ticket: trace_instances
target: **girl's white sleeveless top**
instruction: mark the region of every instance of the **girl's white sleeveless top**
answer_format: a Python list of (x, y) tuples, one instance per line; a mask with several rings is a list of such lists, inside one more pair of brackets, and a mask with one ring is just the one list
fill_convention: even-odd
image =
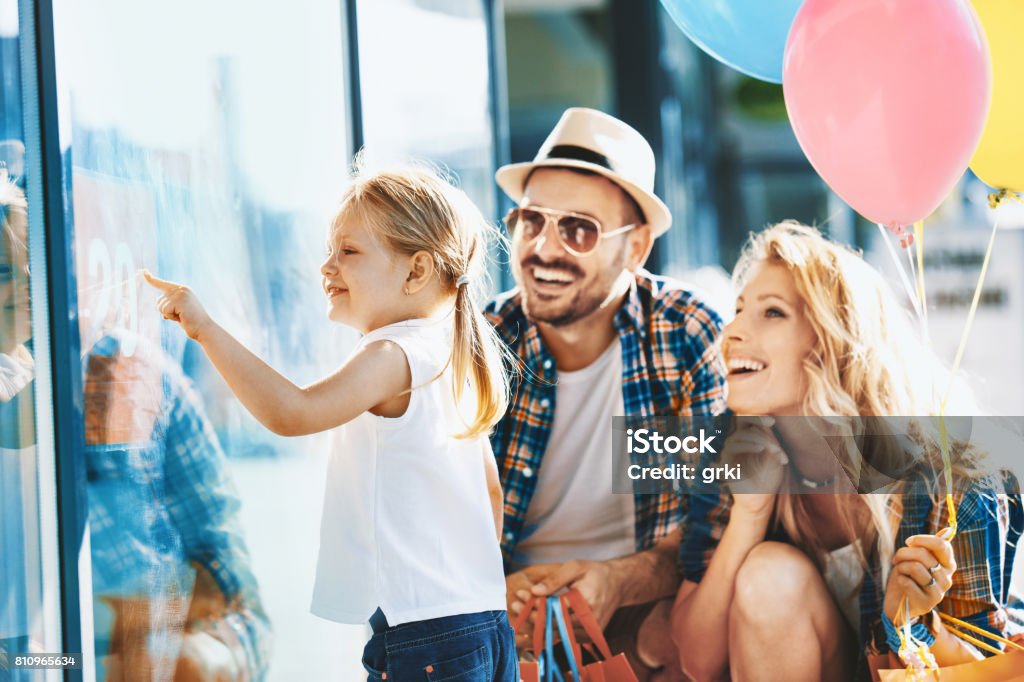
[(488, 438), (457, 439), (452, 436), (466, 429), (462, 416), (471, 420), (476, 402), (468, 389), (460, 411), (455, 404), (450, 368), (435, 379), (448, 362), (452, 344), (452, 315), (443, 318), (411, 320), (383, 327), (364, 336), (353, 353), (374, 341), (389, 340), (401, 346), (409, 363), (413, 388), (405, 415), (392, 419), (366, 413), (333, 431), (327, 475), (318, 566), (311, 611), (319, 616), (342, 623), (362, 623), (380, 606), (390, 625), (420, 620), (506, 608), (502, 561), (487, 490), (484, 457), (493, 457)]

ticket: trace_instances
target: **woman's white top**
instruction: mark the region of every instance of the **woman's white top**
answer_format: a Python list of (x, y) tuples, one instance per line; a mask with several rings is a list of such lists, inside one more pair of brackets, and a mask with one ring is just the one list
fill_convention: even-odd
[(865, 570), (860, 557), (860, 540), (827, 553), (826, 552), (823, 578), (840, 611), (856, 633), (860, 629), (860, 608), (859, 603), (860, 591), (865, 575)]
[(472, 390), (466, 389), (461, 410), (456, 407), (448, 362), (452, 346), (453, 318), (411, 320), (382, 327), (364, 336), (352, 354), (375, 341), (389, 340), (401, 346), (410, 367), (413, 388), (406, 412), (399, 418), (382, 418), (367, 412), (334, 431), (328, 466), (317, 575), (311, 610), (318, 616), (344, 623), (362, 623), (380, 606), (390, 625), (420, 620), (506, 608), (503, 566), (486, 483), (485, 457), (494, 457), (487, 436), (458, 440), (452, 435), (463, 432), (476, 410)]

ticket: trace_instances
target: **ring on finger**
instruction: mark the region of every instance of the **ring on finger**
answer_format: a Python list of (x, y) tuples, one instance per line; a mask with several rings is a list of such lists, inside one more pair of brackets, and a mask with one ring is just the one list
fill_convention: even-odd
[(924, 589), (928, 589), (936, 585), (936, 580), (934, 576), (932, 576), (930, 580), (924, 587)]
[(929, 568), (929, 572), (934, 573), (940, 570), (942, 567), (941, 563), (936, 563), (933, 567)]

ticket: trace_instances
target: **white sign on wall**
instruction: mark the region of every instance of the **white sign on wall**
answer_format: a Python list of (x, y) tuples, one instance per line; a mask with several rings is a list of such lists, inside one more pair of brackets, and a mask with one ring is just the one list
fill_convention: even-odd
[[(994, 248), (960, 370), (965, 373), (984, 412), (999, 415), (1024, 415), (1024, 261), (1024, 230), (1002, 230), (997, 233)], [(924, 239), (924, 264), (929, 333), (933, 349), (948, 366), (952, 365), (966, 322), (991, 233), (990, 229), (974, 226), (968, 228), (926, 223)], [(903, 291), (895, 272), (892, 260), (877, 239), (867, 259), (888, 275), (895, 291)]]

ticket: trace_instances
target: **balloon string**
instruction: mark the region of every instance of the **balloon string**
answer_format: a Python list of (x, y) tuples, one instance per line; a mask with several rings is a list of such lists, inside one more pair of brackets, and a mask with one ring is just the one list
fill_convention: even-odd
[(952, 390), (955, 376), (958, 371), (964, 355), (979, 303), (988, 267), (990, 262), (998, 227), (998, 219), (994, 223), (972, 301), (950, 373), (948, 384), (941, 404), (938, 416), (941, 448), (947, 492), (946, 499), (949, 516), (949, 525), (955, 535), (957, 528), (956, 511), (952, 496), (953, 488), (952, 469), (949, 448), (949, 439), (944, 416)]
[(905, 596), (901, 601), (897, 612), (902, 612), (904, 616), (902, 625), (896, 630), (900, 643), (898, 655), (906, 665), (905, 680), (921, 680), (925, 670), (937, 671), (938, 665), (927, 644), (914, 637), (911, 630), (911, 622), (909, 601)]
[[(953, 381), (962, 361), (978, 307), (998, 228), (996, 220), (989, 240), (972, 301), (951, 370), (948, 384), (939, 409), (938, 422), (942, 459), (947, 492), (945, 496), (948, 516), (948, 526), (950, 532), (945, 539), (952, 540), (957, 531), (957, 511), (953, 495), (953, 481), (948, 430), (944, 417), (953, 386)], [(898, 654), (907, 666), (907, 675), (916, 677), (920, 671), (926, 669), (933, 670), (937, 668), (937, 664), (927, 645), (913, 637), (910, 623), (909, 602), (905, 597), (901, 602), (899, 610), (904, 612), (904, 621), (898, 632), (900, 643)], [(917, 222), (914, 227), (918, 243), (918, 294), (922, 302), (927, 300), (923, 275), (923, 223)]]
[(928, 312), (924, 273), (923, 252), (924, 230), (924, 221), (917, 221), (914, 225), (914, 230), (916, 245), (918, 286), (918, 294), (921, 302), (922, 318), (922, 336), (927, 346), (931, 347), (928, 320)]
[(980, 299), (984, 281), (990, 261), (998, 228), (998, 220), (994, 223), (984, 258), (965, 326), (958, 346), (946, 391), (939, 414), (943, 413), (952, 391), (954, 376), (958, 370), (964, 354)]
[(906, 294), (911, 302), (918, 317), (920, 320), (922, 314), (919, 300), (907, 277), (906, 273), (883, 225), (877, 224), (882, 236), (882, 240), (886, 247), (896, 269), (900, 280), (903, 285)]
[[(927, 310), (922, 288), (923, 282), (921, 278), (923, 271), (918, 267), (911, 249), (908, 248), (903, 250), (906, 255), (909, 266), (910, 279), (912, 284), (916, 285), (915, 292), (920, 305), (918, 312), (918, 321), (921, 327), (921, 331), (922, 339), (927, 338)], [(920, 251), (920, 243), (918, 239), (917, 242), (917, 250)]]

